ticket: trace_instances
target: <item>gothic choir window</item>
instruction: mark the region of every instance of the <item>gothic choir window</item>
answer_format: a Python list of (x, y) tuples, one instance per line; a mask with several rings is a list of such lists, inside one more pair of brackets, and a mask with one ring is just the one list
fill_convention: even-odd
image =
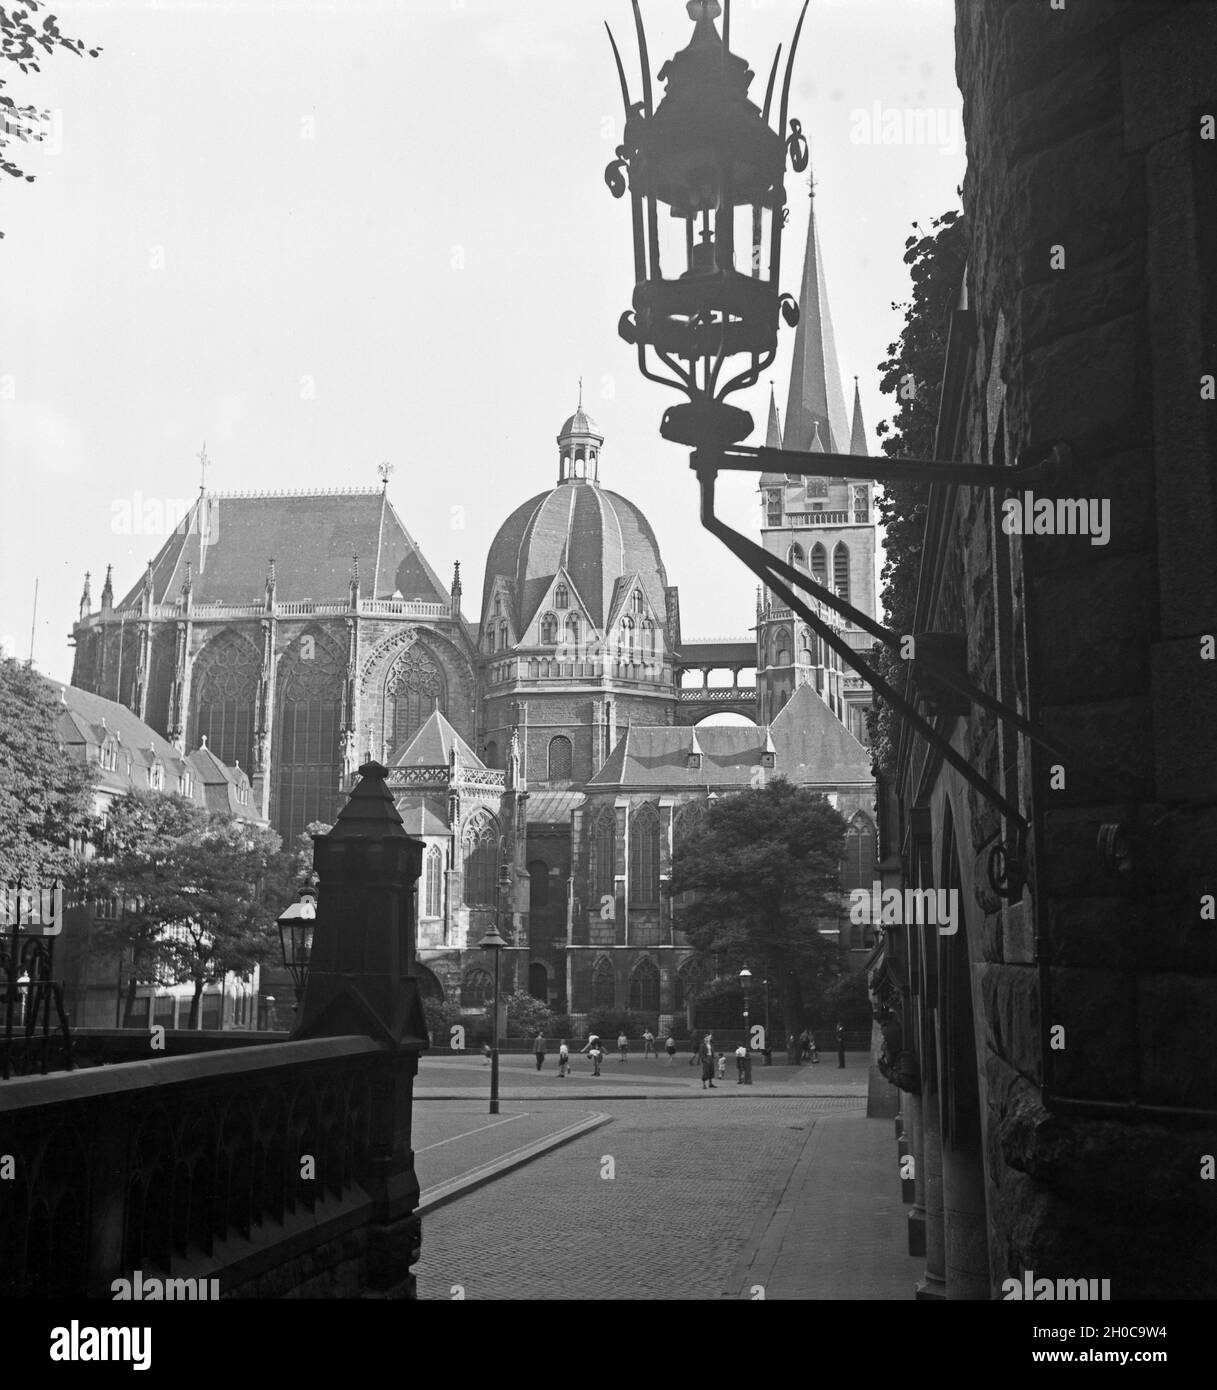
[(629, 874), (631, 903), (638, 906), (655, 906), (659, 900), (659, 821), (653, 805), (645, 804), (633, 815), (630, 830), (630, 859)]
[(848, 547), (843, 542), (839, 542), (833, 551), (833, 583), (839, 596), (849, 601), (850, 596), (850, 568)]
[(822, 544), (816, 543), (811, 549), (810, 571), (814, 580), (821, 585), (827, 586), (827, 556), (825, 548)]
[(498, 822), (486, 812), (477, 812), (466, 825), (462, 840), (464, 859), (464, 900), (467, 905), (495, 906), (497, 882), (497, 858), (499, 838)]
[(778, 488), (766, 489), (766, 524), (771, 527), (781, 526), (783, 517), (782, 490)]
[(555, 588), (554, 599), (554, 604), (557, 609), (564, 610), (569, 607), (569, 592), (565, 584), (560, 584)]
[(548, 613), (543, 616), (541, 623), (541, 643), (545, 645), (557, 645), (558, 623), (556, 615), (552, 613)]
[(391, 666), (386, 678), (384, 702), (384, 742), (390, 764), (398, 759), (422, 725), (437, 707), (442, 711), (446, 708), (446, 686), (443, 675), (434, 658), (416, 640)]
[(572, 777), (572, 744), (570, 739), (564, 736), (556, 736), (550, 742), (548, 752), (548, 778), (550, 782), (569, 782)]
[[(686, 849), (691, 847), (698, 835), (704, 831), (704, 820), (708, 804), (704, 801), (689, 801), (680, 806), (675, 813), (673, 825), (673, 844), (674, 856), (679, 857)], [(673, 901), (674, 909), (679, 912), (687, 908), (692, 900), (692, 892), (685, 892), (676, 895)]]
[(658, 969), (650, 957), (642, 957), (630, 975), (629, 1004), (630, 1009), (647, 1014), (657, 1013), (659, 1009), (660, 993), (660, 978)]
[(594, 821), (591, 840), (591, 867), (590, 877), (597, 904), (604, 897), (614, 895), (616, 829), (615, 814), (611, 808), (603, 807)]
[(858, 889), (870, 890), (876, 871), (875, 859), (876, 841), (874, 827), (866, 815), (860, 812), (853, 817), (846, 831), (844, 852), (840, 867), (840, 887), (843, 894)]
[(253, 645), (235, 633), (229, 632), (212, 639), (203, 650), (196, 672), (195, 745), (206, 736), (208, 749), (219, 759), (231, 767), (239, 763), (244, 767), (252, 767), (255, 706), (261, 663), (260, 655)]
[(433, 846), (427, 851), (425, 885), (425, 905), (424, 916), (435, 918), (441, 916), (442, 892), (443, 854), (439, 846)]
[(802, 546), (796, 542), (791, 545), (788, 552), (787, 561), (793, 566), (797, 566), (802, 567), (804, 563), (804, 552)]
[(276, 728), (278, 750), (274, 766), (275, 809), (273, 821), (285, 844), (291, 846), (311, 822), (332, 823), (337, 813), (342, 772), (340, 742), (341, 707), (345, 662), (336, 645), (320, 633), (311, 633), (293, 645), (281, 663), (279, 682), (279, 711)]
[(593, 971), (591, 997), (592, 1007), (610, 1009), (615, 1006), (615, 981), (612, 963), (603, 956), (597, 963)]

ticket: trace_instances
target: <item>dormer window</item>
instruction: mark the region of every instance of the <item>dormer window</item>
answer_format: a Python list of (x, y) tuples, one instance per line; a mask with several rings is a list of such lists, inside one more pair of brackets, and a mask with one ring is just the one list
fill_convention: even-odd
[(249, 801), (249, 787), (248, 783), (240, 783), (237, 789), (237, 800), (239, 805), (248, 805)]
[(564, 610), (569, 607), (569, 592), (566, 584), (560, 584), (555, 588), (554, 599), (554, 604), (557, 609)]
[(162, 764), (158, 761), (154, 761), (148, 771), (149, 781), (149, 785), (152, 790), (164, 790), (164, 770)]
[(631, 605), (632, 611), (636, 614), (641, 614), (643, 610), (643, 597), (642, 592), (636, 589), (633, 593), (631, 599)]
[(690, 751), (687, 756), (687, 768), (691, 770), (700, 770), (702, 765), (702, 754), (698, 751)]
[(500, 618), (502, 614), (502, 604), (501, 597), (496, 596), (494, 600), (493, 611), (494, 618)]
[(761, 756), (761, 767), (768, 769), (772, 769), (775, 765), (775, 753), (771, 751), (764, 751)]
[(499, 645), (502, 650), (506, 650), (509, 645), (509, 634), (507, 622), (503, 621), (499, 627)]

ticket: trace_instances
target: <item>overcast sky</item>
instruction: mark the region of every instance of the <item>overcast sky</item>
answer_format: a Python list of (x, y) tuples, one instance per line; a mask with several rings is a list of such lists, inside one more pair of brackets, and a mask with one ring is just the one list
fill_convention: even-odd
[[(627, 0), (399, 0), (395, 2), (95, 0), (52, 6), (64, 31), (105, 49), (95, 61), (60, 53), (9, 92), (55, 109), (47, 148), (19, 155), (38, 182), (5, 181), (0, 210), (0, 643), (27, 656), (35, 576), (41, 581), (33, 655), (48, 676), (70, 678), (68, 635), (87, 568), (96, 608), (107, 561), (121, 598), (165, 539), (130, 522), (151, 499), (172, 523), (199, 487), (198, 451), (206, 440), (212, 491), (375, 485), (381, 460), (395, 464), (389, 495), (444, 582), (460, 559), (471, 621), (492, 534), (517, 504), (557, 480), (555, 435), (585, 378), (585, 402), (605, 433), (601, 481), (643, 506), (656, 531), (687, 636), (745, 635), (752, 621), (755, 580), (700, 527), (687, 454), (658, 438), (659, 416), (678, 396), (642, 379), (615, 327), (633, 292), (628, 202), (612, 200), (602, 180), (622, 126), (617, 80), (602, 21), (611, 21), (637, 95), (637, 58)], [(875, 370), (900, 326), (891, 302), (908, 297), (902, 246), (911, 226), (956, 205), (965, 159), (954, 74), (952, 0), (810, 0), (790, 105), (812, 140), (817, 214), (843, 380), (859, 375), (868, 430), (891, 411)], [(796, 0), (735, 0), (731, 47), (751, 61), (759, 103), (775, 45), (790, 38)], [(681, 0), (643, 0), (655, 70), (692, 32)], [(793, 175), (783, 287), (797, 293), (808, 205)], [(754, 480), (733, 477), (719, 487), (723, 513), (750, 533), (760, 525)], [(764, 425), (768, 386), (732, 398)], [(786, 330), (774, 376), (783, 405), (793, 332)], [(901, 113), (923, 112), (918, 132)]]

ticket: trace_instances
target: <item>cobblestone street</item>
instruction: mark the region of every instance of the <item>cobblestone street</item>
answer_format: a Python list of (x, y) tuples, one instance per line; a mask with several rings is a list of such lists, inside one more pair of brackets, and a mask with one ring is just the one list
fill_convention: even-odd
[[(908, 1298), (913, 1293), (914, 1265), (903, 1250), (903, 1220), (887, 1122), (866, 1121), (861, 1098), (841, 1096), (799, 1099), (732, 1099), (731, 1103), (681, 1104), (659, 1114), (654, 1103), (607, 1100), (600, 1108), (611, 1114), (611, 1122), (432, 1214), (426, 1220), (417, 1286), (423, 1299), (707, 1299), (756, 1296), (753, 1285), (762, 1283), (765, 1297)], [(826, 1218), (831, 1224), (832, 1249), (815, 1232)], [(805, 1245), (810, 1257), (810, 1275), (798, 1253)]]

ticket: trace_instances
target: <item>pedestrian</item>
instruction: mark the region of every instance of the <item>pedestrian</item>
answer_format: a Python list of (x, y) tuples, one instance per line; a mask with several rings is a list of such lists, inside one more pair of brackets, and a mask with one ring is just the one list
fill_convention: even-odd
[(694, 1059), (701, 1062), (701, 1076), (703, 1088), (715, 1088), (714, 1078), (715, 1058), (711, 1034), (707, 1034), (699, 1045), (699, 1049), (694, 1055)]
[(648, 1057), (657, 1057), (657, 1053), (655, 1047), (655, 1038), (649, 1027), (643, 1032), (644, 1050), (644, 1060)]
[(546, 1055), (546, 1045), (543, 1033), (539, 1028), (534, 1041), (533, 1049), (536, 1062), (536, 1068), (539, 1073), (542, 1070)]
[(485, 1064), (490, 1064), (492, 1058), (491, 1049), (488, 1043), (484, 1042), (481, 1048)]
[(747, 1050), (742, 1042), (735, 1051), (735, 1056), (737, 1067), (737, 1084), (742, 1084), (745, 1078), (745, 1066), (747, 1054)]
[(836, 1033), (838, 1060), (838, 1064), (839, 1068), (845, 1068), (845, 1030), (842, 1023), (838, 1021), (836, 1027)]
[(816, 1041), (813, 1035), (809, 1035), (810, 1059), (813, 1064), (818, 1064), (819, 1061)]
[(593, 1049), (599, 1046), (599, 1036), (593, 1033), (589, 1033), (587, 1042), (579, 1053), (589, 1055), (589, 1060), (593, 1060), (591, 1056)]
[(673, 1036), (668, 1035), (665, 1044), (665, 1049), (668, 1059), (668, 1066), (672, 1065), (676, 1054), (676, 1044)]
[(811, 1056), (810, 1035), (808, 1030), (805, 1027), (799, 1036), (800, 1052), (800, 1061), (809, 1061)]
[(716, 1063), (716, 1074), (718, 1080), (724, 1080), (726, 1068), (726, 1057), (724, 1053), (720, 1052), (717, 1056)]
[(788, 1035), (788, 1065), (798, 1065), (799, 1061), (797, 1041), (795, 1034), (793, 1032)]
[(594, 1046), (589, 1053), (589, 1057), (593, 1065), (593, 1076), (601, 1076), (601, 1064), (604, 1055), (604, 1051), (600, 1044), (599, 1039), (597, 1039)]
[(628, 1056), (629, 1046), (628, 1039), (624, 1031), (619, 1033), (617, 1041), (617, 1046), (619, 1051), (621, 1064), (625, 1064)]
[(567, 1077), (570, 1069), (570, 1060), (569, 1049), (564, 1039), (560, 1041), (558, 1053), (558, 1073), (560, 1077)]

